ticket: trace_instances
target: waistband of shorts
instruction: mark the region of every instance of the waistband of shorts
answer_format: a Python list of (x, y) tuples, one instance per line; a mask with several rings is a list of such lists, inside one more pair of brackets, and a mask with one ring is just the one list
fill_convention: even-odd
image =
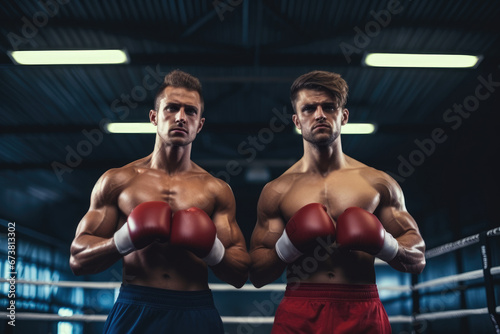
[(151, 306), (164, 307), (179, 307), (196, 308), (213, 307), (214, 305), (213, 296), (211, 290), (187, 291), (169, 290), (137, 285), (121, 285), (117, 302), (131, 303), (136, 304), (146, 304)]
[(339, 284), (317, 283), (289, 283), (286, 288), (285, 297), (301, 297), (323, 299), (361, 300), (374, 299), (378, 299), (379, 297), (377, 286), (376, 284)]

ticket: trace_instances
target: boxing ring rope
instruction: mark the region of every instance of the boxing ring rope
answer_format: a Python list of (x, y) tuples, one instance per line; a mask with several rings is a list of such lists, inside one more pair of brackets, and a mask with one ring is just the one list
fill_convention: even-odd
[[(480, 233), (461, 239), (457, 241), (445, 244), (441, 246), (436, 247), (430, 250), (426, 251), (425, 255), (426, 259), (429, 259), (438, 256), (472, 245), (480, 242)], [(486, 236), (489, 237), (500, 236), (500, 226), (485, 232)]]
[[(413, 292), (445, 284), (453, 283), (484, 278), (486, 284), (489, 276), (491, 285), (491, 276), (500, 275), (500, 266), (491, 267), (491, 257), (488, 253), (488, 238), (500, 236), (500, 226), (491, 230), (477, 234), (428, 250), (425, 255), (427, 260), (478, 243), (482, 243), (481, 247), (483, 262), (483, 269), (476, 270), (434, 279), (428, 281), (410, 285), (381, 286), (377, 289), (404, 292)], [(494, 324), (500, 312), (500, 306), (494, 305), (494, 295), (487, 294), (488, 307), (473, 309), (452, 310), (439, 312), (415, 314), (410, 316), (402, 315), (389, 316), (389, 322), (394, 323), (402, 323), (415, 324), (416, 322), (458, 318), (477, 315), (489, 314)], [(80, 314), (65, 316), (55, 314), (24, 312), (16, 312), (16, 319), (26, 320), (64, 321), (87, 322), (104, 322), (108, 314)], [(121, 286), (121, 282), (51, 281), (40, 281), (16, 280), (16, 284), (39, 285), (46, 285), (67, 288), (78, 287), (88, 289), (117, 289)], [(208, 284), (211, 291), (249, 291), (253, 292), (272, 291), (284, 291), (287, 284), (270, 284), (257, 289), (252, 284), (245, 284), (242, 288), (237, 289), (227, 284)], [(272, 324), (275, 318), (271, 316), (222, 316), (222, 322), (230, 323)], [(8, 279), (0, 278), (0, 283), (9, 283)], [(375, 265), (387, 265), (382, 261), (376, 261)], [(7, 312), (0, 312), (0, 316), (4, 317), (10, 314)], [(497, 325), (496, 327), (497, 333), (499, 333)]]
[[(390, 323), (406, 323), (410, 324), (417, 321), (459, 318), (467, 316), (488, 314), (488, 308), (481, 308), (477, 309), (456, 310), (437, 312), (426, 314), (421, 314), (413, 316), (406, 316), (402, 315), (396, 316), (389, 316)], [(108, 315), (104, 314), (96, 315), (84, 314), (65, 316), (54, 314), (41, 313), (23, 312), (16, 312), (16, 320), (60, 321), (69, 322), (104, 322)], [(274, 317), (255, 317), (221, 316), (223, 323), (233, 323), (272, 324), (274, 321)], [(6, 312), (0, 312), (0, 316), (4, 317), (9, 314)], [(500, 306), (498, 306), (495, 311), (500, 313)]]
[(465, 280), (477, 279), (483, 277), (485, 286), (487, 307), (478, 309), (455, 310), (413, 315), (412, 324), (418, 321), (454, 318), (472, 315), (484, 314), (488, 314), (491, 320), (496, 333), (500, 334), (500, 307), (496, 306), (492, 276), (499, 274), (499, 267), (491, 267), (491, 254), (489, 240), (492, 237), (496, 237), (500, 236), (500, 226), (496, 228), (461, 239), (457, 241), (445, 244), (426, 251), (425, 255), (426, 259), (432, 258), (461, 249), (474, 244), (480, 243), (483, 266), (483, 269), (437, 279), (413, 285), (413, 290), (418, 292), (418, 290), (432, 286), (436, 284), (455, 283)]
[[(483, 278), (483, 270), (475, 270), (468, 272), (436, 279), (414, 285), (384, 286), (379, 286), (377, 290), (384, 290), (405, 292), (438, 286), (444, 284)], [(410, 323), (421, 320), (432, 320), (448, 318), (454, 318), (479, 314), (487, 314), (487, 308), (482, 308), (473, 310), (461, 310), (440, 312), (429, 314), (421, 314), (414, 316), (389, 316), (390, 323)], [(60, 287), (80, 287), (88, 289), (116, 289), (121, 286), (121, 282), (107, 282), (65, 281), (49, 282), (39, 281), (17, 280), (16, 284), (40, 285), (44, 285)], [(22, 312), (18, 312), (15, 319), (32, 320), (76, 321), (84, 321), (88, 322), (97, 321), (105, 321), (107, 315), (82, 315), (62, 316), (53, 314)], [(252, 291), (256, 292), (269, 291), (284, 291), (287, 284), (270, 284), (258, 289), (250, 284), (245, 284), (242, 288), (237, 289), (227, 284), (209, 284), (211, 291)], [(224, 323), (243, 323), (266, 324), (273, 324), (274, 317), (222, 317)], [(500, 266), (491, 268), (492, 275), (500, 275)], [(1, 278), (0, 283), (8, 283), (7, 279)], [(7, 312), (0, 312), (0, 316), (7, 315)], [(500, 312), (500, 307), (497, 307), (497, 312)]]
[[(449, 283), (456, 283), (462, 281), (477, 279), (482, 278), (484, 274), (482, 269), (459, 274), (447, 276), (417, 284), (413, 286), (409, 285), (385, 286), (378, 286), (378, 290), (384, 290), (406, 292), (427, 288)], [(70, 288), (79, 287), (87, 289), (115, 289), (120, 288), (122, 282), (99, 282), (77, 281), (42, 281), (20, 280), (16, 280), (16, 284), (38, 285)], [(238, 289), (234, 288), (228, 284), (218, 283), (209, 284), (209, 288), (213, 291), (252, 291), (256, 292), (269, 291), (284, 291), (286, 287), (286, 284), (269, 284), (260, 288), (256, 288), (251, 284), (246, 284)], [(496, 275), (500, 274), (500, 266), (491, 268), (492, 275)], [(0, 278), (0, 283), (7, 283), (10, 281), (4, 278)]]

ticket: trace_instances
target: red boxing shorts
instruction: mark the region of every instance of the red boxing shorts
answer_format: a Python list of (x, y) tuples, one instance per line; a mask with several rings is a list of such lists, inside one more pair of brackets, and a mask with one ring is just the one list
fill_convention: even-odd
[(304, 283), (294, 285), (288, 283), (284, 297), (276, 311), (272, 334), (293, 333), (313, 334), (350, 333), (391, 333), (391, 327), (385, 310), (379, 298), (376, 284), (364, 285), (336, 284), (323, 284)]

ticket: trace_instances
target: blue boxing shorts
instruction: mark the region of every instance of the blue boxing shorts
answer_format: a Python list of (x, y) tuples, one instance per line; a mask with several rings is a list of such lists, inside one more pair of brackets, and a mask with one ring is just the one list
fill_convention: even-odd
[(184, 291), (168, 290), (135, 285), (122, 285), (117, 299), (104, 325), (104, 333), (193, 333), (220, 334), (224, 333), (222, 321), (219, 314), (214, 305), (213, 297), (210, 290), (194, 291)]

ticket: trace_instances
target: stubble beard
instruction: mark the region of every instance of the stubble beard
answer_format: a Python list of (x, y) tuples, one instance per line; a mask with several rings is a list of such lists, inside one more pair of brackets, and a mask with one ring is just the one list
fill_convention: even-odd
[(316, 136), (312, 133), (308, 133), (308, 134), (303, 136), (303, 139), (311, 144), (315, 147), (320, 148), (331, 146), (339, 136), (341, 134), (337, 131), (334, 131), (331, 135), (327, 137), (321, 136)]
[(180, 136), (173, 136), (169, 134), (163, 135), (159, 135), (161, 141), (165, 146), (176, 147), (184, 147), (190, 145), (194, 140), (194, 138), (190, 138), (189, 136), (185, 138), (181, 138)]

